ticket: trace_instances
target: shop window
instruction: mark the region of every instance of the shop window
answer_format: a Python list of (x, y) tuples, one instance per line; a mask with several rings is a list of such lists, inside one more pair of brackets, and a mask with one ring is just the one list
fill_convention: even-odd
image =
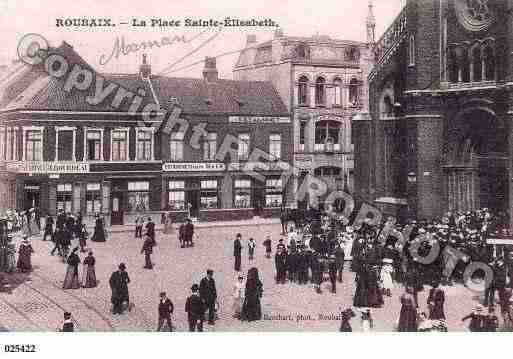
[(323, 106), (326, 104), (325, 87), (325, 80), (322, 76), (316, 79), (315, 90), (316, 105), (319, 106)]
[(147, 161), (152, 160), (152, 148), (153, 132), (149, 130), (138, 129), (137, 134), (137, 160), (143, 161)]
[(185, 210), (185, 181), (168, 181), (168, 202), (170, 210), (180, 211)]
[(86, 133), (86, 151), (87, 157), (86, 155), (87, 160), (101, 160), (102, 156), (101, 157), (102, 146), (101, 135), (101, 131), (97, 130), (87, 130)]
[(87, 183), (86, 188), (86, 213), (89, 214), (101, 213), (101, 194), (100, 190), (101, 188), (100, 183)]
[(128, 160), (128, 131), (124, 130), (115, 130), (111, 132), (112, 142), (112, 147), (111, 152), (112, 150), (111, 159), (113, 161), (124, 161)]
[(334, 106), (341, 106), (342, 104), (342, 83), (341, 79), (337, 78), (335, 78), (334, 82), (333, 80), (334, 92)]
[(308, 97), (309, 81), (307, 77), (303, 76), (299, 78), (298, 85), (298, 105), (308, 105)]
[(69, 184), (58, 184), (57, 187), (56, 200), (57, 206), (57, 210), (62, 210), (67, 213), (71, 213), (72, 209), (72, 184), (68, 183)]
[(236, 208), (251, 208), (251, 181), (248, 179), (235, 179), (234, 191), (235, 189), (234, 206)]
[[(25, 154), (25, 161), (42, 161), (42, 131), (38, 130), (30, 130), (26, 131)], [(13, 138), (13, 143), (16, 143), (15, 138)], [(15, 149), (13, 149), (14, 154), (15, 153)]]
[(355, 77), (350, 80), (349, 87), (349, 100), (350, 106), (356, 107), (359, 103), (358, 90), (358, 81)]
[(243, 161), (247, 160), (249, 156), (250, 140), (250, 135), (246, 133), (242, 133), (238, 135), (238, 159), (239, 161)]
[(5, 127), (0, 127), (0, 160), (5, 160), (5, 138), (6, 132)]
[(141, 181), (137, 182), (128, 182), (128, 212), (142, 212), (149, 211), (149, 182), (145, 181)]
[(173, 132), (170, 137), (170, 160), (173, 161), (182, 161), (183, 159), (183, 133), (175, 132)]
[(211, 209), (218, 208), (218, 180), (201, 180), (200, 203), (201, 209)]
[(206, 137), (206, 139), (204, 143), (204, 160), (208, 161), (210, 160), (214, 160), (216, 155), (217, 149), (217, 134), (215, 133), (208, 133)]
[(326, 143), (333, 143), (333, 150), (340, 151), (340, 140), (339, 136), (341, 123), (335, 121), (318, 121), (315, 126), (315, 151), (324, 151)]
[(279, 134), (271, 134), (269, 137), (269, 153), (271, 157), (271, 159), (275, 160), (279, 160), (281, 157), (281, 143), (282, 145), (281, 139), (281, 135)]
[(281, 178), (272, 178), (266, 180), (265, 197), (265, 207), (281, 207), (283, 200), (283, 193), (282, 182)]
[(340, 176), (341, 172), (341, 169), (337, 167), (319, 167), (314, 170), (314, 175), (317, 177), (336, 177)]

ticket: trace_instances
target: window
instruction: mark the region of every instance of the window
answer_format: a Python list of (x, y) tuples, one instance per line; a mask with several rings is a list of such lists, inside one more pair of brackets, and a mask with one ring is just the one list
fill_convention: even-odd
[(247, 160), (249, 155), (250, 137), (250, 135), (246, 133), (243, 133), (238, 135), (238, 160), (241, 161)]
[(74, 130), (65, 130), (56, 128), (56, 134), (57, 138), (56, 140), (57, 144), (56, 153), (57, 157), (55, 158), (59, 161), (72, 161), (74, 152)]
[(86, 213), (88, 214), (101, 213), (101, 200), (100, 183), (87, 183), (86, 188)]
[(315, 151), (325, 151), (325, 144), (329, 142), (333, 143), (333, 149), (339, 151), (340, 151), (340, 137), (339, 135), (341, 123), (334, 121), (318, 121), (315, 126)]
[(128, 160), (128, 130), (113, 130), (111, 133), (112, 142), (111, 153), (111, 161), (124, 161)]
[(300, 44), (295, 47), (296, 58), (305, 60), (309, 58), (309, 48), (304, 44)]
[(359, 101), (358, 94), (358, 81), (355, 77), (350, 80), (349, 87), (349, 100), (350, 106), (354, 106), (352, 107), (358, 106)]
[(200, 194), (200, 209), (209, 209), (218, 208), (218, 184), (217, 180), (202, 180), (200, 185), (201, 189)]
[(86, 130), (86, 160), (101, 160), (103, 156), (102, 155), (102, 142), (101, 137), (103, 132), (99, 130)]
[(305, 149), (305, 133), (306, 129), (307, 121), (300, 120), (299, 138), (299, 149), (300, 151), (304, 151)]
[(149, 210), (149, 182), (145, 181), (141, 181), (137, 182), (128, 182), (128, 211), (133, 212), (144, 212)]
[(342, 104), (342, 81), (338, 78), (336, 78), (333, 83), (334, 89), (334, 99), (333, 104), (334, 102), (334, 106), (341, 106)]
[(448, 81), (454, 83), (458, 82), (459, 74), (458, 76), (459, 70), (458, 61), (456, 55), (456, 53), (454, 49), (452, 49), (448, 51), (447, 66), (447, 73)]
[(326, 102), (325, 93), (325, 80), (323, 77), (319, 77), (316, 81), (316, 87), (315, 85), (316, 93), (316, 105), (319, 106), (324, 106)]
[(236, 208), (251, 208), (251, 181), (248, 179), (236, 179), (234, 185), (235, 189), (234, 206)]
[(470, 82), (470, 62), (469, 58), (468, 51), (467, 49), (463, 49), (462, 48), (460, 61), (461, 65), (461, 74), (462, 82)]
[(214, 160), (216, 155), (217, 149), (217, 134), (215, 133), (208, 133), (208, 134), (204, 143), (204, 160)]
[[(26, 137), (25, 160), (27, 161), (42, 161), (42, 134), (40, 130), (27, 130), (26, 133)], [(15, 141), (12, 142), (15, 143)]]
[(415, 39), (414, 35), (411, 35), (409, 41), (409, 64), (410, 66), (414, 66), (415, 64)]
[(182, 161), (183, 159), (183, 133), (176, 132), (172, 132), (170, 138), (170, 160), (173, 161)]
[(485, 77), (487, 81), (490, 81), (495, 79), (495, 59), (494, 52), (493, 48), (489, 45), (487, 46), (486, 46), (483, 52), (483, 62), (485, 70)]
[(341, 169), (337, 167), (319, 167), (314, 170), (314, 175), (318, 177), (336, 177), (340, 176), (341, 173)]
[(147, 161), (152, 160), (152, 147), (153, 131), (149, 130), (138, 129), (137, 134), (137, 160), (143, 161)]
[(7, 127), (6, 130), (6, 160), (12, 160), (12, 127)]
[(281, 157), (281, 135), (279, 134), (271, 134), (269, 137), (269, 153), (271, 157), (271, 159), (276, 160), (280, 159)]
[(169, 189), (168, 196), (168, 202), (170, 210), (180, 211), (185, 210), (185, 181), (168, 181), (168, 188)]
[(0, 160), (5, 160), (5, 146), (6, 142), (5, 140), (6, 132), (5, 127), (0, 127)]
[(307, 76), (303, 76), (299, 78), (298, 85), (298, 104), (301, 105), (308, 105), (308, 96), (309, 82)]
[(265, 197), (265, 207), (281, 207), (283, 198), (282, 182), (281, 178), (272, 178), (266, 180)]
[[(14, 127), (12, 131), (12, 160), (17, 161), (18, 159), (18, 128)], [(41, 161), (43, 157), (42, 154), (42, 144), (40, 145), (41, 149), (40, 153)], [(41, 139), (42, 141), (42, 137), (41, 135)]]
[(72, 184), (68, 183), (66, 184), (58, 184), (57, 187), (57, 197), (56, 201), (57, 205), (57, 210), (62, 210), (67, 213), (73, 212), (72, 211)]
[(472, 51), (473, 78), (474, 79), (472, 80), (477, 82), (482, 81), (482, 63), (481, 50), (479, 47), (475, 47)]

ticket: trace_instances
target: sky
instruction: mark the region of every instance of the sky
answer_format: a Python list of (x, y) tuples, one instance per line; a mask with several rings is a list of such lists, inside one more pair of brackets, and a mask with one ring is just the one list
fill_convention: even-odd
[[(365, 22), (368, 10), (368, 0), (256, 0), (252, 1), (234, 0), (79, 0), (0, 0), (0, 31), (2, 42), (0, 49), (0, 64), (8, 63), (17, 57), (18, 42), (26, 33), (36, 33), (46, 38), (51, 46), (57, 46), (63, 41), (67, 42), (89, 63), (101, 73), (137, 73), (143, 52), (147, 54), (154, 73), (160, 73), (174, 63), (167, 75), (179, 77), (200, 77), (203, 66), (201, 62), (207, 56), (218, 56), (227, 52), (235, 52), (245, 47), (247, 34), (255, 34), (259, 43), (272, 38), (276, 27), (225, 27), (215, 36), (216, 28), (183, 27), (185, 19), (222, 20), (227, 17), (242, 19), (271, 19), (279, 25), (285, 35), (298, 36), (327, 35), (333, 38), (360, 41), (365, 41)], [(382, 34), (400, 11), (403, 0), (373, 0), (377, 39)], [(154, 41), (161, 41), (163, 37), (178, 38), (173, 44), (112, 57), (106, 64), (100, 64), (100, 57), (105, 54), (104, 61), (112, 53), (115, 43), (123, 38), (126, 44)], [(116, 27), (56, 27), (57, 20), (68, 18), (111, 18)], [(148, 25), (151, 18), (169, 20), (181, 20), (181, 27), (131, 27), (132, 19), (147, 20)], [(217, 65), (220, 77), (230, 79), (238, 54), (217, 57)], [(206, 41), (205, 46), (197, 48)]]

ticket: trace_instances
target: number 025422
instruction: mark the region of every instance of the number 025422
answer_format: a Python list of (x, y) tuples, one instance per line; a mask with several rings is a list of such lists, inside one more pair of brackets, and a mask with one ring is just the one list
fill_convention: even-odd
[(19, 352), (36, 352), (36, 346), (31, 344), (15, 345), (11, 345), (7, 344), (9, 345), (4, 345), (4, 352), (18, 353)]

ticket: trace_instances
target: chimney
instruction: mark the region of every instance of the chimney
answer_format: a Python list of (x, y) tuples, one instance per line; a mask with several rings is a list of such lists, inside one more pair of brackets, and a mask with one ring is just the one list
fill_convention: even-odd
[(142, 63), (140, 66), (140, 74), (143, 79), (149, 79), (151, 75), (151, 65), (148, 63), (147, 58), (147, 54), (143, 54), (142, 57)]
[(217, 80), (218, 80), (218, 73), (216, 65), (216, 58), (214, 57), (206, 57), (205, 59), (205, 63), (203, 71), (203, 78), (208, 82), (213, 82)]

